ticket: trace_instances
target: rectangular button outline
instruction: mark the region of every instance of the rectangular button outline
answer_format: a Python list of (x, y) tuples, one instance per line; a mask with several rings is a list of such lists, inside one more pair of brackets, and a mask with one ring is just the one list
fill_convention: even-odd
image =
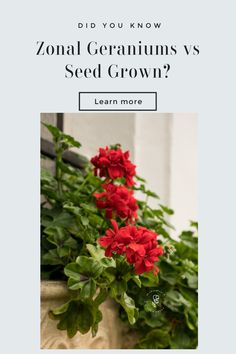
[[(99, 91), (101, 92), (91, 92), (85, 91), (87, 92), (82, 91), (80, 92), (79, 93), (79, 102), (78, 107), (79, 111), (83, 112), (86, 111), (108, 111), (106, 112), (113, 111), (117, 112), (122, 111), (157, 111), (157, 92), (122, 92), (124, 91), (115, 92), (111, 91), (107, 92)], [(109, 93), (114, 94), (154, 94), (155, 100), (155, 108), (153, 109), (81, 109), (80, 104), (80, 100), (81, 94), (111, 94)]]

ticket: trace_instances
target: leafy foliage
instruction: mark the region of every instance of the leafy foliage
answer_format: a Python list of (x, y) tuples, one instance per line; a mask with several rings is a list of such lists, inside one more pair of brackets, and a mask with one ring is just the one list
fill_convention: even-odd
[[(111, 226), (109, 220), (105, 216), (104, 210), (98, 209), (95, 203), (94, 192), (101, 191), (102, 180), (94, 175), (89, 162), (85, 164), (84, 170), (80, 170), (64, 163), (62, 157), (64, 152), (71, 147), (79, 148), (81, 144), (51, 125), (45, 125), (52, 134), (55, 146), (56, 156), (56, 171), (55, 176), (42, 168), (41, 175), (41, 192), (42, 196), (41, 213), (41, 274), (42, 280), (67, 280), (68, 289), (70, 293), (70, 301), (56, 309), (50, 310), (50, 317), (58, 322), (58, 328), (67, 331), (69, 337), (73, 337), (78, 331), (83, 334), (91, 330), (93, 335), (96, 335), (102, 316), (99, 306), (108, 297), (113, 298), (119, 305), (120, 316), (138, 335), (139, 339), (134, 348), (144, 349), (183, 348), (196, 348), (197, 344), (198, 274), (198, 251), (197, 222), (192, 222), (189, 230), (182, 232), (178, 241), (172, 239), (169, 234), (169, 230), (174, 228), (168, 221), (168, 216), (173, 214), (173, 210), (159, 203), (159, 197), (154, 193), (146, 188), (146, 181), (137, 175), (134, 189), (143, 192), (145, 201), (138, 201), (139, 210), (137, 224), (151, 229), (158, 233), (160, 242), (165, 251), (158, 265), (160, 271), (157, 277), (152, 273), (145, 273), (139, 276), (134, 273), (133, 266), (127, 263), (122, 255), (116, 255), (112, 258), (105, 257), (103, 249), (98, 245), (97, 240)], [(156, 198), (157, 206), (154, 210), (148, 206), (148, 198)], [(118, 226), (124, 226), (124, 221), (120, 220)]]

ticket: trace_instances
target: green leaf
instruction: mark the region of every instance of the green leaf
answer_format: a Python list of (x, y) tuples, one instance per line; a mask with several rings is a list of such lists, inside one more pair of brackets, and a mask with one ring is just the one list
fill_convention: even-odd
[(122, 306), (126, 313), (128, 317), (129, 322), (131, 325), (135, 323), (138, 316), (138, 310), (135, 306), (134, 300), (125, 293), (124, 292), (121, 296), (115, 297), (115, 300)]
[(74, 214), (75, 215), (80, 216), (81, 214), (81, 208), (77, 207), (79, 206), (74, 206), (72, 203), (68, 204), (70, 203), (65, 203), (63, 206), (64, 209)]
[(145, 193), (147, 196), (152, 197), (158, 199), (160, 199), (160, 197), (155, 193), (149, 190), (146, 190)]
[(54, 188), (58, 187), (57, 186), (57, 183), (55, 179), (49, 171), (42, 168), (41, 171), (41, 182), (42, 184), (46, 184), (52, 186)]
[(116, 266), (115, 261), (112, 257), (106, 257), (102, 258), (100, 262), (101, 264), (104, 268), (107, 267), (114, 267)]
[(154, 287), (158, 285), (159, 281), (158, 276), (153, 274), (153, 272), (148, 272), (150, 273), (145, 273), (140, 276), (140, 279), (143, 286), (148, 287)]
[(106, 267), (115, 267), (115, 260), (111, 257), (105, 257), (105, 251), (101, 247), (97, 245), (95, 246), (91, 244), (86, 244), (86, 247), (92, 257), (93, 258), (98, 261), (99, 261), (101, 265), (105, 268)]
[(139, 344), (137, 346), (138, 349), (163, 349), (168, 347), (169, 341), (169, 335), (167, 331), (160, 329), (155, 329), (151, 331), (150, 331), (143, 340), (141, 340)]
[(189, 335), (187, 334), (185, 329), (181, 327), (176, 327), (174, 334), (171, 338), (170, 341), (172, 350), (173, 349), (189, 349), (193, 348), (192, 343), (192, 341)]
[(198, 325), (197, 320), (198, 322), (197, 313), (197, 307), (193, 308), (194, 307), (190, 308), (185, 308), (184, 312), (187, 324), (190, 330), (196, 330)]
[(53, 312), (54, 315), (59, 315), (66, 312), (68, 310), (70, 303), (70, 301), (66, 302), (65, 304), (63, 304), (60, 306), (54, 309)]
[(198, 229), (198, 222), (194, 221), (190, 221), (190, 226), (196, 229), (197, 231)]
[(46, 253), (42, 255), (42, 265), (62, 265), (64, 264), (62, 259), (59, 257), (57, 249), (51, 249)]
[(163, 217), (164, 214), (162, 210), (160, 209), (155, 209), (153, 210), (152, 208), (152, 213), (159, 218), (159, 217)]
[(93, 204), (86, 203), (82, 203), (80, 204), (81, 208), (82, 208), (87, 211), (92, 213), (96, 213), (97, 211), (97, 207)]
[(60, 138), (60, 142), (65, 144), (69, 147), (75, 147), (80, 148), (81, 146), (80, 142), (76, 141), (74, 138), (69, 135), (64, 133), (61, 131), (56, 127), (49, 124), (43, 123), (42, 123), (50, 132), (56, 141), (58, 141)]
[(116, 258), (116, 264), (117, 274), (120, 274), (118, 275), (123, 276), (127, 274), (130, 274), (131, 268), (131, 267), (126, 261), (124, 258), (119, 256), (119, 257)]
[(97, 311), (95, 315), (95, 320), (91, 328), (92, 336), (93, 337), (95, 337), (97, 333), (98, 329), (98, 324), (102, 319), (103, 318), (102, 313), (101, 311), (97, 309)]
[(42, 212), (42, 225), (46, 227), (56, 227), (69, 228), (74, 221), (74, 216), (64, 211), (53, 209), (43, 209)]
[(146, 312), (151, 312), (156, 311), (156, 305), (153, 301), (149, 300), (145, 302), (144, 309)]
[(103, 257), (104, 259), (104, 254), (105, 252), (101, 247), (92, 245), (93, 244), (86, 244), (86, 247), (90, 254), (95, 260), (100, 261)]
[(156, 193), (146, 189), (145, 185), (143, 184), (142, 184), (138, 187), (134, 187), (133, 186), (134, 190), (139, 190), (143, 193), (147, 195), (148, 197), (152, 197), (155, 198), (160, 199), (158, 195)]
[(180, 276), (179, 271), (178, 271), (171, 265), (163, 260), (162, 260), (159, 265), (160, 271), (160, 277), (171, 285), (175, 285), (177, 282)]
[(102, 319), (102, 313), (98, 310), (99, 301), (95, 302), (90, 299), (88, 300), (71, 300), (67, 303), (52, 311), (51, 310), (49, 314), (51, 318), (59, 321), (57, 328), (63, 330), (67, 330), (67, 333), (70, 338), (74, 336), (78, 331), (83, 334), (87, 333), (91, 328), (92, 332), (92, 336), (96, 334), (98, 328), (98, 324)]
[[(73, 278), (69, 278), (67, 284), (68, 288), (71, 290), (78, 290), (82, 288), (84, 284), (84, 281), (77, 280)], [(82, 280), (82, 277), (81, 278)]]
[(80, 301), (71, 301), (68, 308), (66, 312), (60, 315), (60, 320), (57, 327), (62, 330), (67, 330), (67, 331), (69, 338), (72, 338), (77, 332), (78, 331), (83, 334), (87, 333), (90, 329), (93, 323), (93, 316), (91, 310), (91, 308), (86, 304)]
[(82, 179), (83, 181), (83, 178), (81, 174), (81, 171), (71, 166), (67, 163), (61, 162), (63, 161), (59, 161), (58, 160), (57, 165), (63, 172), (73, 176), (76, 176), (78, 181), (78, 179), (80, 180)]
[(138, 287), (141, 288), (142, 284), (140, 279), (138, 275), (133, 275), (131, 278)]
[(188, 246), (184, 243), (180, 241), (181, 242), (176, 242), (175, 247), (177, 256), (181, 259), (187, 259), (191, 260), (196, 263), (197, 263), (198, 259), (197, 247), (196, 249), (194, 249)]
[(191, 307), (191, 303), (182, 296), (182, 295), (179, 291), (170, 289), (165, 295), (163, 302), (164, 305), (170, 309), (175, 312), (183, 312), (183, 308), (186, 307), (190, 308)]
[(165, 213), (169, 215), (173, 215), (174, 213), (173, 209), (171, 209), (161, 204), (159, 204), (161, 208)]
[(67, 144), (69, 148), (70, 147), (75, 147), (79, 148), (81, 147), (81, 143), (77, 141), (71, 136), (64, 133), (61, 133), (62, 139), (63, 139), (63, 143)]
[(77, 242), (69, 235), (67, 231), (60, 227), (48, 227), (43, 231), (48, 235), (47, 239), (49, 242), (59, 247), (67, 246), (68, 247), (75, 250), (77, 249)]
[(100, 227), (103, 224), (104, 220), (103, 218), (96, 214), (89, 214), (89, 221), (91, 225), (97, 228), (99, 224)]
[(196, 291), (192, 290), (194, 289), (189, 289), (185, 287), (179, 286), (179, 289), (181, 293), (184, 297), (185, 298), (192, 303), (192, 304), (195, 308), (197, 305), (198, 300), (198, 296), (196, 292)]
[[(152, 311), (147, 313), (146, 311), (141, 311), (139, 317), (139, 318), (144, 320), (147, 325), (152, 328), (161, 327), (166, 327), (168, 326), (168, 322), (166, 318), (164, 313), (159, 311)], [(171, 324), (170, 327), (171, 329)]]
[(81, 274), (84, 274), (82, 273), (81, 272), (81, 268), (77, 263), (73, 262), (71, 263), (70, 263), (64, 268), (64, 272), (66, 276), (75, 280), (78, 282), (81, 280)]
[(102, 274), (102, 278), (105, 278), (108, 283), (109, 284), (113, 282), (116, 278), (116, 269), (112, 267), (108, 267), (106, 268), (105, 268)]
[(135, 178), (139, 181), (144, 183), (147, 181), (141, 177), (137, 175), (135, 175)]
[(80, 296), (84, 299), (91, 298), (93, 297), (96, 291), (96, 284), (94, 280), (94, 279), (91, 278), (85, 282), (81, 290)]
[(120, 295), (124, 294), (124, 293), (127, 289), (127, 282), (125, 280), (121, 279), (122, 280), (114, 280), (111, 284), (111, 290), (110, 288), (112, 296), (112, 297), (116, 297)]
[(158, 234), (163, 236), (164, 237), (168, 239), (170, 239), (170, 235), (169, 234), (164, 227), (161, 227), (163, 226), (159, 223), (160, 224), (156, 224), (155, 229), (155, 230)]
[(108, 295), (108, 293), (107, 289), (104, 289), (100, 288), (99, 294), (97, 296), (94, 300), (95, 307), (96, 305), (97, 307), (102, 303), (104, 302)]
[(81, 216), (80, 218), (83, 225), (84, 226), (88, 226), (89, 224), (89, 219), (85, 216)]
[(78, 258), (77, 256), (76, 262), (78, 266), (79, 273), (85, 275), (89, 277), (92, 277), (96, 279), (102, 272), (103, 270), (103, 266), (97, 261), (90, 257), (83, 256), (79, 256)]
[(193, 232), (189, 231), (184, 231), (180, 236), (180, 238), (183, 243), (184, 244), (188, 247), (192, 249), (197, 250), (198, 244), (198, 238), (193, 236)]
[(41, 123), (45, 126), (55, 139), (58, 139), (61, 135), (61, 131), (56, 127), (49, 124), (43, 123)]
[(57, 251), (59, 256), (59, 257), (63, 258), (64, 257), (68, 257), (70, 253), (70, 251), (69, 247), (58, 247)]
[(187, 285), (188, 283), (189, 288), (197, 289), (198, 287), (198, 278), (197, 274), (193, 271), (191, 270), (189, 270), (187, 271), (182, 274), (182, 278), (186, 279), (187, 281)]

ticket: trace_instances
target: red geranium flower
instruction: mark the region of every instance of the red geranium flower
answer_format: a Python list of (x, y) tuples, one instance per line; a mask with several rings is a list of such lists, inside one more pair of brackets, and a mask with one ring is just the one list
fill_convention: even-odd
[(126, 180), (126, 185), (130, 187), (130, 186), (134, 185), (133, 177), (135, 176), (135, 165), (133, 165), (129, 159), (129, 151), (124, 152), (119, 148), (115, 149), (111, 149), (107, 147), (99, 149), (99, 154), (95, 156), (91, 159), (91, 162), (95, 167), (94, 171), (95, 175), (99, 175), (101, 177), (105, 177), (114, 180), (118, 178), (124, 177)]
[(98, 241), (101, 246), (105, 248), (106, 248), (105, 255), (108, 256), (112, 256), (112, 252), (119, 253), (117, 254), (122, 254), (126, 251), (126, 247), (132, 240), (132, 236), (127, 233), (124, 232), (123, 228), (119, 229), (117, 224), (115, 220), (111, 220), (112, 225), (114, 229), (109, 229), (106, 231), (106, 235), (99, 238)]
[(134, 264), (135, 270), (137, 274), (141, 274), (153, 270), (156, 275), (159, 270), (154, 263), (159, 260), (158, 256), (162, 255), (163, 251), (162, 247), (158, 246), (157, 239), (158, 235), (154, 232), (144, 227), (136, 228), (136, 232), (134, 234), (133, 242), (128, 247), (126, 251), (127, 260), (130, 264)]
[(129, 190), (124, 186), (117, 186), (113, 184), (103, 184), (102, 187), (106, 190), (101, 193), (94, 193), (95, 198), (97, 199), (96, 204), (98, 208), (102, 208), (106, 209), (106, 217), (111, 220), (114, 214), (122, 219), (126, 219), (128, 221), (132, 222), (138, 217), (136, 212), (138, 208), (136, 200), (133, 196), (133, 191)]
[(155, 262), (159, 260), (158, 256), (162, 255), (163, 251), (162, 247), (158, 246), (157, 239), (158, 235), (154, 232), (143, 227), (138, 228), (134, 226), (128, 225), (119, 229), (116, 222), (113, 220), (111, 220), (114, 230), (110, 229), (106, 231), (106, 236), (101, 237), (99, 240), (100, 245), (106, 248), (105, 256), (112, 256), (112, 252), (125, 255), (128, 263), (133, 264), (135, 269), (136, 274), (141, 274), (145, 272), (149, 272), (153, 270), (156, 275), (159, 270), (155, 263)]
[(141, 244), (131, 243), (128, 247), (126, 251), (127, 260), (130, 264), (134, 264), (136, 274), (141, 274), (145, 272), (150, 272), (152, 269), (154, 272), (154, 274), (157, 274), (159, 270), (157, 266), (154, 263), (160, 259), (157, 257), (163, 254), (163, 250), (162, 248), (157, 246), (157, 243), (149, 244)]

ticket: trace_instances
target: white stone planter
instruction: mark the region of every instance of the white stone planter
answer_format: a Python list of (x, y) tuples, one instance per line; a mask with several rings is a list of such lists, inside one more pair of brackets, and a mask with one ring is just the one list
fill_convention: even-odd
[(78, 333), (72, 338), (68, 338), (66, 331), (57, 330), (57, 322), (49, 318), (48, 312), (66, 302), (68, 298), (68, 293), (66, 283), (57, 281), (42, 281), (41, 284), (41, 349), (73, 349), (77, 348), (96, 349), (113, 349), (122, 348), (123, 336), (124, 327), (118, 316), (117, 307), (113, 301), (109, 299), (104, 302), (100, 307), (103, 315), (103, 319), (99, 324), (99, 328), (96, 336), (93, 338), (90, 332), (83, 335)]

